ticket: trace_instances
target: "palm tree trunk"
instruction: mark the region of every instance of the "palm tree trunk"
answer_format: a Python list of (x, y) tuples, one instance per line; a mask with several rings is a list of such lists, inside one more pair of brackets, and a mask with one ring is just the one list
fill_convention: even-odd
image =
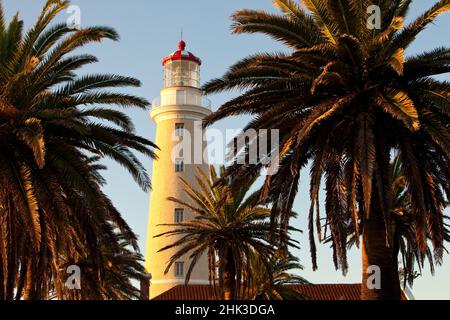
[(364, 219), (363, 228), (362, 261), (363, 269), (361, 295), (361, 300), (400, 300), (401, 296), (397, 257), (394, 253), (394, 249), (388, 246), (386, 242), (386, 233), (384, 220), (379, 209), (375, 208), (372, 211), (369, 219)]
[(232, 300), (236, 299), (236, 273), (234, 260), (232, 251), (228, 250), (226, 257), (224, 270), (223, 289), (223, 300)]

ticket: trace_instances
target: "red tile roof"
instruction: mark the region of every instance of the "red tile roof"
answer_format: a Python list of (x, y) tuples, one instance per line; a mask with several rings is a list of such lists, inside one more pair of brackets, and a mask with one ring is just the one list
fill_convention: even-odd
[[(298, 285), (292, 286), (301, 293), (302, 293), (307, 300), (360, 300), (360, 290), (361, 284), (318, 284), (316, 285)], [(209, 285), (187, 285), (189, 286), (179, 285), (153, 299), (156, 300), (214, 300), (213, 291)]]
[(293, 286), (296, 290), (300, 292), (307, 300), (360, 300), (361, 292), (361, 284), (318, 284), (316, 285), (299, 285)]

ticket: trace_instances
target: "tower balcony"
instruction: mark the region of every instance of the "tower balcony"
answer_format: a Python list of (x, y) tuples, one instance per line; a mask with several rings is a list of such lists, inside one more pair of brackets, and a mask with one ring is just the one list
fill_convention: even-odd
[(202, 107), (206, 109), (211, 110), (211, 101), (207, 98), (201, 95), (192, 94), (186, 90), (178, 90), (174, 93), (165, 93), (160, 96), (156, 98), (152, 101), (152, 109), (158, 108), (166, 106), (195, 106)]
[(156, 98), (152, 101), (152, 107), (150, 113), (150, 117), (157, 123), (164, 120), (188, 118), (200, 121), (212, 112), (211, 101), (202, 95), (200, 89), (189, 87), (173, 87), (169, 88), (162, 89), (160, 96)]

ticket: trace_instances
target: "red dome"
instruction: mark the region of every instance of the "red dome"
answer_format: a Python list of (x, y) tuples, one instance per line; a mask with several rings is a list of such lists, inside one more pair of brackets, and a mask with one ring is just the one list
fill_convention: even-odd
[(167, 63), (172, 61), (179, 60), (183, 60), (192, 61), (198, 63), (200, 66), (202, 62), (201, 59), (192, 54), (191, 52), (185, 51), (186, 46), (185, 42), (181, 40), (178, 44), (178, 50), (168, 56), (164, 58), (162, 62), (163, 66)]

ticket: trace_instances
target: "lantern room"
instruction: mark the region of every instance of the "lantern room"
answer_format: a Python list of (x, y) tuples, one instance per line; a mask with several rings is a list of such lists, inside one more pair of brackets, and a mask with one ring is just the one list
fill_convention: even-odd
[(178, 43), (178, 50), (163, 59), (164, 75), (164, 88), (182, 86), (200, 88), (200, 70), (201, 60), (190, 52), (186, 51), (186, 44), (183, 40)]

